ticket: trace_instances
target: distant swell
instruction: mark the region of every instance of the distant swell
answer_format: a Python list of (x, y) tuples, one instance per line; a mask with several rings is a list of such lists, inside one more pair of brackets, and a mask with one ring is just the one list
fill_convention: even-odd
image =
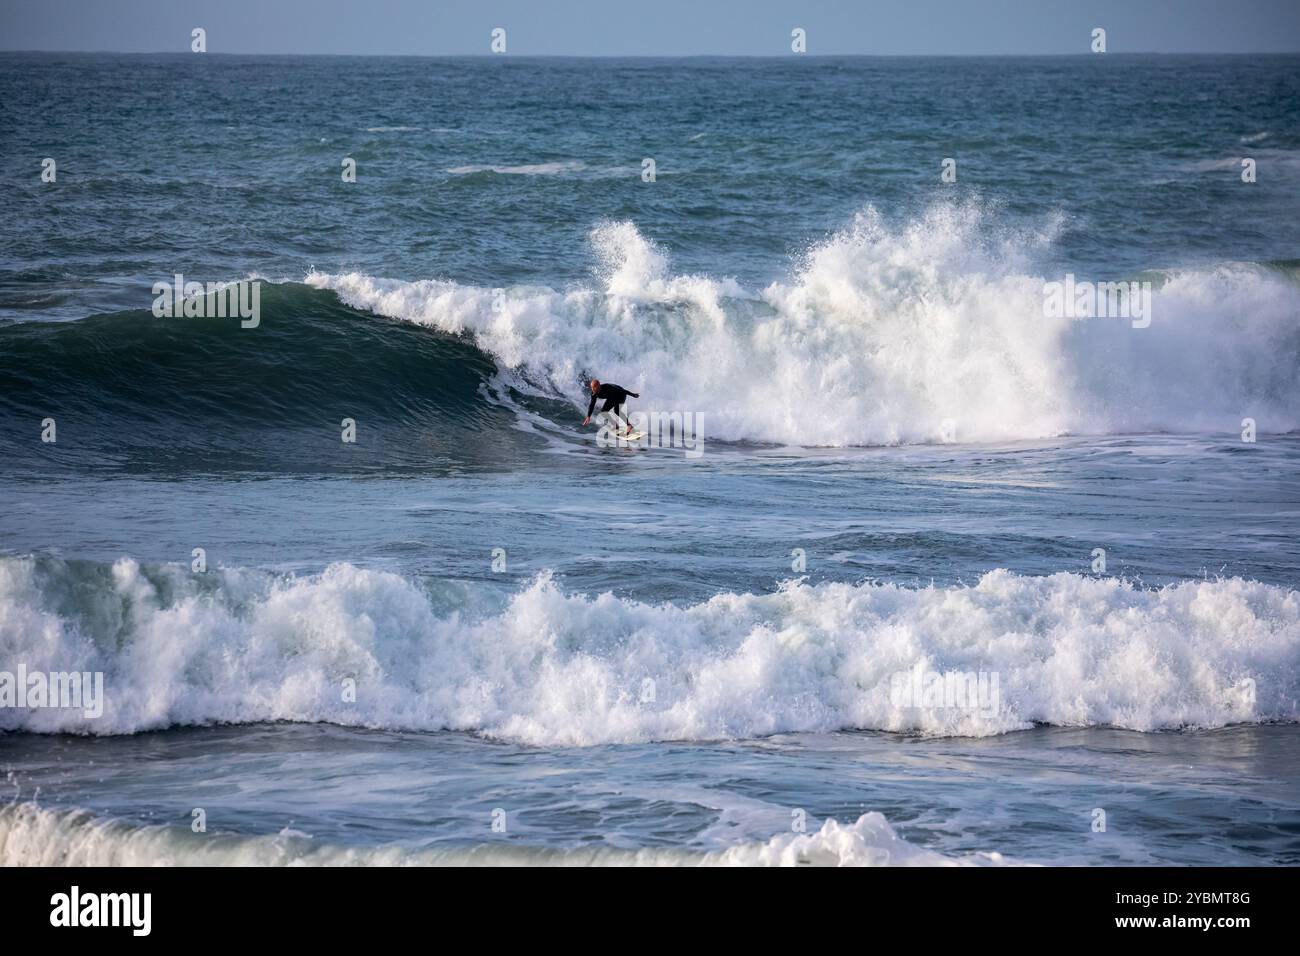
[[(143, 566), (128, 558), (109, 565), (44, 558), (0, 558), (0, 669), (104, 671), (107, 703), (98, 720), (66, 709), (0, 709), (0, 730), (116, 734), (181, 725), (287, 720), (410, 730), (454, 729), (547, 746), (687, 739), (749, 738), (777, 733), (863, 729), (968, 736), (998, 734), (1042, 723), (1064, 726), (1106, 725), (1144, 731), (1299, 719), (1300, 593), (1240, 579), (1180, 583), (1157, 589), (1066, 573), (1034, 578), (993, 570), (972, 586), (913, 588), (884, 584), (788, 583), (774, 594), (722, 594), (704, 603), (681, 607), (564, 593), (544, 575), (507, 602), (449, 585), (336, 563), (320, 574), (292, 578), (236, 568), (197, 575), (175, 565)], [(924, 672), (984, 672), (998, 675), (1000, 697), (996, 711), (892, 698), (892, 675), (918, 668)]]

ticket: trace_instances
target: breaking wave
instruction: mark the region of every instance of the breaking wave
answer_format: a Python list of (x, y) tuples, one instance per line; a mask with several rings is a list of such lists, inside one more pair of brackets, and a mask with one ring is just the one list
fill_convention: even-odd
[(1062, 277), (1034, 275), (1031, 264), (1054, 240), (1054, 223), (1031, 235), (1000, 231), (978, 205), (940, 205), (914, 221), (892, 228), (872, 209), (803, 256), (792, 279), (749, 293), (732, 280), (672, 273), (667, 253), (628, 222), (603, 223), (590, 234), (600, 276), (595, 284), (562, 290), (524, 286), (495, 290), (433, 279), (411, 282), (359, 274), (309, 274), (306, 281), (361, 309), (454, 333), (466, 332), (501, 365), (519, 370), (549, 393), (581, 404), (581, 381), (589, 374), (639, 391), (645, 408), (703, 412), (713, 438), (810, 446), (844, 446), (936, 441), (946, 436), (971, 441), (1150, 431), (1240, 431), (1242, 417), (1255, 418), (1260, 431), (1285, 432), (1300, 427), (1300, 290), (1294, 265), (1239, 264), (1138, 276), (1080, 276), (1081, 281), (1152, 281), (1151, 325), (1136, 329), (1128, 318), (1046, 318), (1044, 284)]
[[(1120, 580), (1060, 573), (1040, 578), (993, 570), (972, 586), (910, 588), (890, 584), (786, 583), (772, 594), (724, 594), (688, 607), (564, 593), (546, 574), (507, 598), (341, 563), (305, 577), (229, 568), (196, 575), (177, 565), (144, 566), (126, 557), (112, 564), (0, 557), (0, 670), (103, 672), (103, 716), (70, 709), (0, 707), (0, 730), (118, 734), (182, 725), (292, 721), (407, 730), (462, 730), (546, 747), (663, 740), (749, 738), (779, 733), (858, 729), (968, 736), (1000, 734), (1040, 723), (1153, 731), (1300, 719), (1300, 593), (1243, 579), (1205, 580), (1148, 589)], [(995, 675), (996, 696), (980, 702), (897, 696), (900, 673)]]
[[(850, 227), (805, 252), (789, 280), (748, 291), (733, 279), (674, 273), (667, 253), (628, 222), (604, 223), (591, 232), (596, 278), (563, 290), (542, 286), (480, 287), (437, 279), (405, 281), (358, 274), (308, 274), (304, 282), (267, 283), (258, 328), (243, 329), (230, 319), (157, 319), (145, 310), (54, 322), (0, 324), (0, 446), (25, 471), (29, 461), (157, 471), (169, 462), (190, 469), (288, 472), (424, 469), (432, 462), (494, 466), (507, 447), (516, 461), (556, 441), (577, 441), (573, 411), (586, 406), (585, 379), (615, 381), (641, 394), (633, 410), (696, 413), (698, 432), (709, 440), (820, 447), (1013, 440), (1075, 434), (1166, 432), (1238, 434), (1249, 417), (1262, 435), (1300, 428), (1300, 264), (1239, 264), (1138, 276), (1078, 277), (1079, 281), (1151, 281), (1151, 325), (1136, 329), (1128, 318), (1046, 318), (1044, 281), (1031, 266), (1054, 241), (1054, 223), (1031, 235), (1000, 230), (978, 206), (943, 205), (894, 228), (868, 208)], [(31, 422), (58, 421), (60, 445), (33, 443)], [(344, 418), (358, 422), (358, 443), (343, 446), (337, 434)]]

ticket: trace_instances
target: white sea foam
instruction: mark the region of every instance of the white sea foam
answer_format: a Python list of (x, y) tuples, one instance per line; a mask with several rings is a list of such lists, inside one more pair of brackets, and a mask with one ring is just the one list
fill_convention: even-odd
[[(1248, 416), (1267, 434), (1300, 428), (1300, 287), (1281, 272), (1245, 264), (1170, 273), (1155, 284), (1151, 327), (1134, 329), (1128, 320), (1046, 318), (1043, 283), (1061, 277), (1034, 275), (1030, 263), (1053, 241), (1054, 223), (1035, 234), (1001, 233), (978, 206), (941, 205), (902, 227), (889, 227), (872, 209), (803, 256), (792, 279), (749, 293), (731, 279), (673, 273), (667, 255), (629, 223), (604, 223), (591, 232), (598, 281), (580, 288), (513, 287), (498, 297), (493, 290), (437, 280), (408, 282), (359, 274), (309, 274), (308, 284), (333, 290), (349, 305), (451, 332), (467, 331), (501, 363), (580, 405), (582, 376), (593, 375), (639, 391), (646, 408), (706, 411), (711, 438), (816, 446), (837, 446), (945, 440), (973, 441), (1152, 431), (1237, 433)], [(1094, 281), (1123, 280), (1126, 276), (1079, 276)]]
[[(0, 669), (103, 671), (104, 715), (92, 720), (79, 710), (0, 708), (0, 730), (113, 734), (187, 724), (288, 720), (398, 729), (457, 729), (540, 745), (736, 738), (854, 728), (970, 736), (997, 734), (1043, 723), (1065, 726), (1109, 725), (1141, 731), (1300, 719), (1300, 593), (1242, 579), (1189, 582), (1157, 589), (1065, 573), (1040, 578), (993, 570), (972, 586), (913, 588), (884, 584), (787, 583), (774, 594), (723, 594), (691, 607), (565, 594), (545, 574), (510, 598), (507, 606), (441, 605), (424, 586), (394, 574), (339, 563), (308, 577), (278, 577), (257, 571), (215, 570), (196, 577), (180, 566), (143, 567), (127, 558), (109, 567), (0, 557)], [(996, 673), (999, 706), (957, 707), (892, 693), (896, 673)], [(355, 702), (344, 698), (348, 679), (356, 682)]]
[(332, 845), (292, 832), (254, 837), (217, 834), (193, 835), (184, 826), (134, 826), (95, 817), (85, 811), (55, 811), (27, 802), (0, 808), (0, 866), (422, 866), (455, 865), (637, 866), (935, 866), (1001, 865), (1009, 862), (996, 853), (947, 857), (901, 840), (880, 813), (867, 813), (848, 826), (829, 819), (814, 832), (781, 834), (765, 842), (748, 842), (718, 850), (586, 848), (567, 850), (522, 847), (514, 843), (487, 844), (474, 847), (413, 850), (396, 847), (361, 848)]
[(465, 175), (484, 172), (491, 172), (504, 175), (554, 175), (570, 172), (577, 172), (586, 168), (584, 163), (577, 161), (561, 161), (546, 163), (514, 165), (497, 165), (471, 164), (451, 168), (446, 171), (454, 175)]
[(1266, 170), (1273, 175), (1281, 174), (1289, 176), (1300, 170), (1300, 151), (1288, 149), (1256, 145), (1269, 136), (1265, 133), (1249, 137), (1242, 137), (1241, 142), (1253, 147), (1249, 154), (1197, 160), (1184, 163), (1177, 167), (1183, 171), (1198, 174), (1228, 172), (1234, 177), (1227, 181), (1232, 182), (1241, 171), (1243, 159), (1249, 158), (1255, 160), (1261, 170)]

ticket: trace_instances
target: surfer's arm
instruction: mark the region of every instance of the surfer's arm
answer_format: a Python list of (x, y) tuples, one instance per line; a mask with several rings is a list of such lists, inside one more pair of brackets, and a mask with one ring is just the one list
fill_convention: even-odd
[[(597, 395), (593, 394), (589, 403), (586, 418), (589, 419), (593, 413), (597, 399)], [(584, 419), (584, 424), (586, 423)]]

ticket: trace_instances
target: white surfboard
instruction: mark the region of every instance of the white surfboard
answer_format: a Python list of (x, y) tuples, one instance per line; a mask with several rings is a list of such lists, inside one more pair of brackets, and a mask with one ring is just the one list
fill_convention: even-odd
[(633, 442), (644, 437), (643, 433), (632, 429), (629, 423), (612, 411), (601, 412), (612, 424), (611, 427), (614, 431), (616, 437), (624, 441)]

